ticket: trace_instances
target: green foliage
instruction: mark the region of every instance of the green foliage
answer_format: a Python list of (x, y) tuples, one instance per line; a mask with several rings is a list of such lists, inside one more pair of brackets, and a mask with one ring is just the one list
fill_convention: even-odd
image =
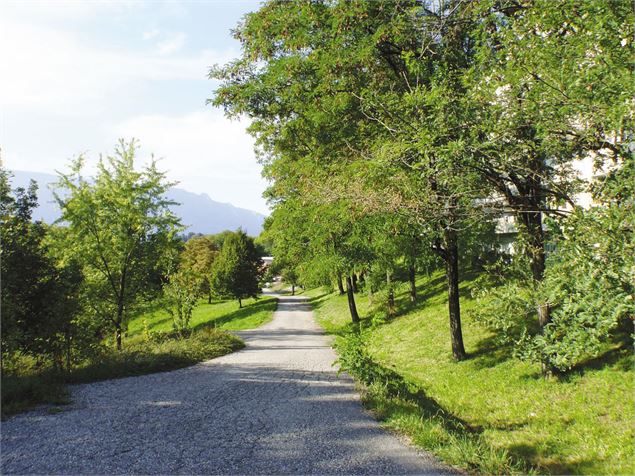
[(217, 295), (225, 297), (232, 297), (239, 300), (239, 306), (242, 307), (242, 300), (251, 297), (256, 297), (260, 290), (259, 285), (263, 270), (262, 261), (252, 238), (249, 237), (240, 229), (226, 237), (221, 250), (213, 266), (211, 282), (212, 288)]
[(72, 163), (70, 172), (59, 176), (56, 198), (62, 211), (61, 220), (68, 225), (62, 248), (68, 258), (80, 263), (87, 282), (86, 290), (93, 314), (112, 325), (116, 332), (116, 346), (121, 349), (121, 332), (130, 313), (142, 300), (155, 296), (160, 289), (161, 281), (178, 248), (179, 219), (168, 209), (173, 203), (168, 201), (164, 194), (172, 184), (165, 180), (165, 174), (157, 170), (154, 160), (141, 172), (135, 170), (136, 142), (125, 143), (122, 139), (111, 156), (100, 160), (96, 177), (91, 182), (82, 176), (83, 160), (81, 156)]
[[(632, 231), (635, 227), (635, 207), (632, 193), (634, 179), (631, 159), (602, 179), (602, 192), (597, 194), (598, 204), (587, 209), (578, 209), (566, 218), (554, 223), (553, 230), (555, 250), (549, 258), (544, 280), (534, 287), (519, 273), (506, 273), (504, 282), (493, 288), (485, 288), (478, 293), (482, 304), (477, 312), (479, 318), (496, 331), (500, 341), (513, 344), (516, 356), (542, 362), (559, 371), (568, 371), (577, 365), (606, 351), (608, 345), (616, 339), (624, 339), (635, 317), (635, 239)], [(538, 303), (548, 303), (550, 310), (550, 322), (541, 330), (531, 323)]]
[[(627, 2), (538, 0), (530, 2), (482, 0), (472, 2), (427, 0), (420, 2), (267, 2), (257, 11), (247, 16), (234, 32), (244, 51), (239, 59), (212, 70), (209, 76), (222, 81), (212, 101), (232, 116), (248, 113), (266, 176), (273, 181), (267, 193), (275, 208), (268, 226), (278, 257), (288, 260), (306, 284), (321, 284), (370, 267), (393, 273), (402, 257), (409, 265), (432, 250), (447, 263), (451, 322), (459, 359), (460, 311), (457, 295), (457, 255), (467, 250), (477, 265), (496, 261), (490, 223), (503, 212), (513, 214), (521, 237), (515, 249), (527, 256), (533, 282), (519, 285), (536, 288), (545, 276), (545, 237), (542, 226), (546, 216), (561, 214), (562, 204), (572, 205), (582, 185), (572, 163), (591, 154), (601, 166), (626, 160), (633, 129), (633, 12)], [(540, 326), (547, 324), (545, 294), (534, 294)], [(521, 304), (517, 298), (507, 304), (518, 311)]]
[(12, 358), (21, 353), (52, 360), (60, 368), (73, 364), (75, 354), (82, 354), (95, 344), (95, 336), (85, 335), (81, 317), (82, 305), (80, 292), (84, 277), (76, 262), (61, 262), (53, 255), (50, 244), (51, 230), (41, 222), (31, 222), (31, 212), (37, 204), (37, 186), (32, 182), (28, 190), (19, 188), (12, 195), (7, 172), (1, 170), (0, 175), (0, 211), (2, 219), (0, 230), (2, 246), (1, 272), (2, 278), (2, 343), (3, 365), (11, 367)]
[(606, 350), (606, 342), (610, 342), (619, 332), (631, 332), (635, 313), (635, 240), (633, 232), (635, 228), (635, 208), (631, 199), (629, 203), (615, 204), (604, 207), (594, 207), (586, 211), (579, 211), (563, 222), (561, 238), (556, 242), (557, 250), (551, 258), (541, 290), (551, 307), (551, 322), (545, 327), (543, 335), (536, 337), (531, 348), (531, 356), (544, 359), (559, 370), (567, 370), (589, 358), (596, 357)]
[(212, 289), (210, 283), (213, 263), (219, 253), (219, 249), (210, 238), (202, 236), (195, 236), (186, 241), (185, 246), (180, 258), (180, 268), (193, 275), (196, 280), (197, 295), (200, 296), (206, 295), (211, 303), (212, 293)]
[(182, 334), (189, 330), (193, 310), (197, 302), (197, 292), (200, 287), (200, 281), (195, 273), (191, 271), (183, 269), (169, 276), (169, 280), (163, 289), (167, 312), (172, 318), (174, 331)]

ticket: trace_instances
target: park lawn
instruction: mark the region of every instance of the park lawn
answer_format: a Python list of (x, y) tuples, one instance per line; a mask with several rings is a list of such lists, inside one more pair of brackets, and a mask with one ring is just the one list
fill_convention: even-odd
[[(444, 277), (440, 272), (418, 280), (419, 303), (415, 306), (410, 305), (405, 291), (396, 295), (399, 311), (397, 318), (383, 322), (364, 295), (357, 295), (358, 310), (367, 323), (373, 315), (377, 324), (365, 330), (366, 351), (384, 374), (394, 375), (425, 396), (422, 404), (415, 404), (416, 398), (400, 398), (387, 395), (381, 388), (367, 387), (364, 398), (366, 404), (388, 428), (409, 436), (415, 444), (432, 451), (448, 463), (475, 473), (520, 473), (533, 472), (555, 474), (635, 474), (634, 434), (635, 408), (633, 358), (631, 349), (616, 349), (564, 377), (543, 379), (538, 365), (511, 358), (507, 349), (498, 348), (491, 333), (470, 317), (476, 303), (469, 294), (470, 280), (462, 283), (462, 316), (465, 347), (470, 356), (465, 362), (452, 361)], [(318, 321), (330, 333), (337, 334), (341, 346), (350, 328), (346, 297), (314, 290), (307, 293), (312, 297)]]
[[(194, 309), (190, 323), (190, 327), (195, 330), (205, 327), (216, 327), (224, 330), (235, 331), (254, 328), (269, 322), (272, 318), (277, 305), (275, 297), (265, 296), (255, 299), (251, 298), (243, 300), (243, 309), (239, 308), (238, 300), (213, 301), (209, 305), (205, 299), (200, 300)], [(144, 334), (146, 327), (149, 333), (160, 331), (165, 332), (172, 331), (172, 319), (165, 309), (157, 308), (137, 316), (130, 320), (128, 327), (128, 334), (130, 338)]]

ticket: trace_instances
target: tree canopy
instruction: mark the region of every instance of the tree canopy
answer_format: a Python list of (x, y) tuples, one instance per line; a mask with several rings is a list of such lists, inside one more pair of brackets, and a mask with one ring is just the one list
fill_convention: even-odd
[(172, 184), (165, 179), (165, 174), (159, 171), (154, 160), (142, 171), (135, 170), (136, 143), (121, 140), (115, 149), (114, 155), (100, 159), (95, 180), (88, 180), (82, 174), (84, 160), (82, 156), (73, 161), (69, 173), (60, 173), (55, 196), (62, 211), (61, 222), (67, 224), (66, 233), (67, 253), (82, 265), (92, 297), (91, 304), (95, 315), (111, 323), (115, 329), (116, 348), (121, 348), (122, 329), (131, 310), (145, 298), (158, 292), (170, 260), (174, 259), (178, 246), (177, 234), (181, 229), (179, 219), (168, 209), (172, 203), (164, 195)]

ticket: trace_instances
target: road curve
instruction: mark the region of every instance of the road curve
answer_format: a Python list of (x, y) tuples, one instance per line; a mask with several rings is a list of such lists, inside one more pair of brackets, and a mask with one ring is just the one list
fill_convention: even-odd
[(378, 423), (363, 410), (351, 379), (338, 374), (332, 365), (335, 358), (329, 339), (314, 322), (310, 306), (300, 298), (281, 297), (273, 321), (259, 329), (240, 333), (248, 345), (244, 350), (181, 370), (74, 386), (72, 390), (73, 404), (55, 415), (39, 409), (2, 422), (0, 474), (453, 474), (451, 470), (405, 444), (379, 427)]

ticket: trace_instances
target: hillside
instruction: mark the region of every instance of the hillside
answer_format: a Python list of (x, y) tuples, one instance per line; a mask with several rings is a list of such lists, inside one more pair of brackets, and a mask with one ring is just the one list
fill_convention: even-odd
[[(187, 232), (209, 234), (216, 233), (226, 230), (234, 230), (240, 227), (253, 237), (260, 234), (265, 216), (254, 211), (236, 207), (232, 204), (216, 202), (206, 194), (196, 194), (180, 188), (172, 188), (168, 193), (168, 197), (181, 205), (173, 207), (173, 211), (182, 219), (183, 224), (188, 226)], [(52, 192), (47, 185), (56, 181), (55, 175), (43, 173), (22, 171), (12, 171), (13, 177), (11, 181), (13, 187), (26, 187), (31, 179), (35, 180), (38, 184), (38, 199), (39, 205), (34, 214), (33, 219), (51, 223), (60, 217), (60, 211), (54, 201)]]
[(466, 276), (461, 285), (462, 322), (468, 359), (457, 363), (452, 359), (447, 311), (447, 294), (442, 273), (438, 271), (428, 276), (420, 276), (417, 282), (419, 301), (415, 306), (411, 303), (406, 289), (402, 288), (396, 294), (397, 316), (388, 319), (377, 295), (373, 306), (368, 296), (360, 293), (356, 300), (362, 320), (362, 348), (358, 347), (359, 335), (351, 330), (346, 296), (317, 289), (309, 292), (318, 320), (328, 333), (337, 335), (337, 347), (343, 367), (366, 386), (363, 398), (365, 404), (389, 429), (408, 436), (416, 445), (433, 452), (446, 462), (480, 474), (536, 473), (541, 474), (634, 474), (633, 424), (634, 411), (632, 350), (630, 346), (611, 348), (599, 358), (587, 362), (563, 377), (541, 378), (540, 365), (512, 358), (513, 349), (501, 345), (492, 333), (474, 318), (476, 302), (471, 296), (474, 279)]

